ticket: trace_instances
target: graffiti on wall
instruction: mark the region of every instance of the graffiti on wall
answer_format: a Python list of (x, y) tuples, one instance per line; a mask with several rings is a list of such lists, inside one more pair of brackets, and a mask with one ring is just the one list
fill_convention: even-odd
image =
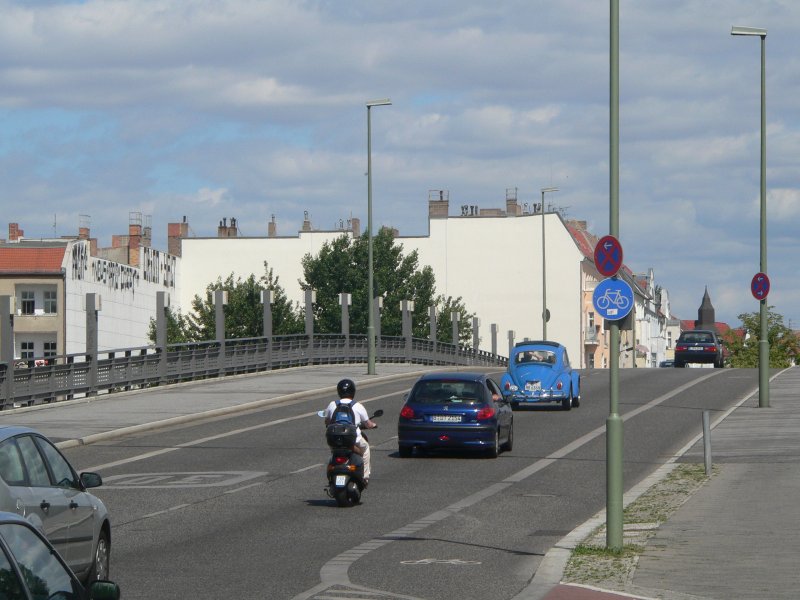
[(159, 251), (149, 247), (142, 248), (143, 254), (142, 266), (144, 279), (148, 282), (163, 285), (164, 287), (175, 288), (175, 283), (176, 267), (177, 261), (176, 257)]
[(71, 253), (72, 269), (72, 280), (83, 280), (88, 269), (89, 253), (89, 246), (85, 243), (73, 244)]

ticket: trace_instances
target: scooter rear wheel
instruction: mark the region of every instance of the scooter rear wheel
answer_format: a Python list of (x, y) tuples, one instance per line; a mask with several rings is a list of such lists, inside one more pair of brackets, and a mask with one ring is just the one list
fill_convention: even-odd
[(348, 492), (345, 488), (335, 488), (333, 494), (334, 498), (336, 502), (339, 507), (346, 507), (351, 505), (351, 503)]

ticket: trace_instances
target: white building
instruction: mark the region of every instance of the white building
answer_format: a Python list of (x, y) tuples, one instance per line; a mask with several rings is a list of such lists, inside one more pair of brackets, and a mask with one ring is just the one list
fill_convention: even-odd
[[(565, 222), (560, 213), (522, 210), (515, 197), (507, 198), (505, 210), (470, 207), (460, 216), (449, 216), (449, 203), (444, 194), (438, 192), (429, 198), (429, 235), (396, 238), (406, 254), (416, 249), (421, 265), (431, 265), (436, 278), (437, 294), (462, 298), (466, 308), (480, 318), (480, 350), (491, 351), (491, 324), (497, 325), (497, 352), (506, 355), (511, 331), (514, 341), (543, 338), (543, 303), (550, 313), (546, 338), (564, 343), (576, 366), (608, 366), (607, 338), (602, 319), (594, 316), (590, 295), (600, 278), (592, 260), (595, 239), (579, 221)], [(272, 269), (290, 300), (302, 302), (302, 292), (298, 282), (303, 279), (301, 259), (306, 254), (316, 255), (324, 244), (342, 235), (357, 235), (358, 223), (355, 219), (351, 231), (313, 231), (308, 220), (297, 236), (277, 237), (272, 222), (267, 237), (238, 237), (238, 231), (221, 222), (217, 238), (182, 238), (180, 307), (185, 312), (190, 312), (192, 297), (204, 294), (209, 283), (230, 276), (245, 279), (252, 274), (257, 278), (264, 274), (264, 261)], [(546, 299), (542, 284), (546, 275)]]
[[(30, 240), (17, 235), (16, 231), (8, 243), (0, 244), (0, 294), (13, 298), (14, 314), (14, 356), (19, 359), (45, 358), (86, 352), (86, 294), (92, 293), (99, 296), (100, 306), (98, 317), (98, 351), (146, 346), (151, 344), (147, 334), (150, 321), (156, 314), (156, 292), (165, 291), (176, 301), (179, 293), (179, 258), (142, 245), (134, 235), (135, 265), (98, 257), (94, 241), (87, 238), (77, 239)], [(128, 254), (120, 247), (112, 249), (114, 254)]]

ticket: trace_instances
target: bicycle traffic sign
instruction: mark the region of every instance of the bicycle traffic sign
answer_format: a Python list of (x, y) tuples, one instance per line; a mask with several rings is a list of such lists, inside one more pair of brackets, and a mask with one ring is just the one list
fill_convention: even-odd
[(770, 281), (768, 277), (765, 273), (759, 272), (753, 278), (751, 282), (751, 292), (755, 299), (760, 301), (766, 299), (770, 290)]
[(622, 248), (620, 243), (614, 236), (606, 235), (600, 239), (596, 245), (594, 253), (594, 258), (596, 266), (601, 275), (608, 277), (615, 275), (622, 266), (623, 256)]
[(608, 278), (599, 283), (595, 289), (593, 295), (593, 304), (597, 312), (604, 318), (610, 320), (620, 320), (626, 317), (632, 309), (634, 304), (633, 291), (630, 285), (626, 282), (622, 280), (613, 278)]

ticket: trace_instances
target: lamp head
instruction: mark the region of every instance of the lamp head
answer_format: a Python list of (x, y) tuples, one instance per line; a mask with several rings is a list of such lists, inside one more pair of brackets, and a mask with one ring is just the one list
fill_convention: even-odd
[(382, 99), (367, 101), (366, 104), (367, 108), (372, 108), (370, 107), (376, 106), (391, 105), (392, 103), (390, 99), (388, 98), (384, 98), (386, 99)]
[(747, 27), (741, 26), (733, 26), (731, 29), (731, 35), (752, 36), (767, 37), (767, 30), (762, 28)]

